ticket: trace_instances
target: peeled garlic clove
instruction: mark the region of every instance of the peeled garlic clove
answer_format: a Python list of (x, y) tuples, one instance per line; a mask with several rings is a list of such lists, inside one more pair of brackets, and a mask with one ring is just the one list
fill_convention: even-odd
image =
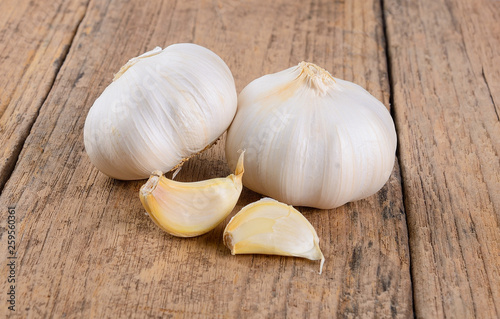
[(390, 176), (395, 162), (396, 132), (392, 118), (385, 106), (361, 87), (353, 83), (332, 77), (327, 71), (311, 63), (302, 62), (297, 66), (256, 79), (245, 87), (239, 95), (237, 113), (228, 131), (226, 142), (226, 157), (231, 168), (236, 165), (235, 150), (246, 148), (244, 187), (294, 206), (306, 206), (328, 209), (340, 206), (348, 202), (368, 197), (381, 189)]
[(242, 152), (237, 165), (235, 173), (223, 178), (218, 178), (197, 182), (187, 183), (170, 180), (163, 176), (162, 172), (156, 171), (140, 189), (140, 199), (149, 216), (163, 230), (175, 236), (182, 237), (192, 237), (201, 235), (213, 229), (225, 218), (230, 214), (237, 202), (242, 190), (242, 176), (244, 172), (243, 162), (244, 152)]
[(306, 218), (299, 212), (291, 206), (279, 202), (270, 198), (264, 198), (242, 208), (231, 220), (225, 229), (223, 239), (226, 246), (230, 249), (232, 254), (265, 254), (300, 257), (306, 258), (312, 260), (321, 260), (320, 269), (321, 274), (324, 262), (324, 257), (319, 247), (319, 239), (315, 230)]
[(84, 130), (85, 149), (92, 163), (102, 172), (111, 177), (124, 180), (130, 180), (148, 178), (153, 170), (169, 171), (186, 159), (203, 150), (213, 143), (226, 131), (236, 113), (237, 97), (233, 76), (224, 61), (213, 52), (199, 45), (184, 43), (171, 45), (164, 49), (157, 48), (131, 60), (120, 69), (113, 81), (93, 104), (86, 119)]

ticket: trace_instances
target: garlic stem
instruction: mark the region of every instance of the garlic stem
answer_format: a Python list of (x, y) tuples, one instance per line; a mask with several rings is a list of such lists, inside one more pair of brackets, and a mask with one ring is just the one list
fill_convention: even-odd
[(142, 54), (142, 55), (135, 57), (129, 60), (126, 64), (122, 66), (118, 72), (114, 75), (113, 82), (119, 78), (131, 67), (143, 59), (159, 54), (163, 51), (161, 47), (156, 47), (152, 50), (147, 52)]
[(316, 90), (319, 96), (325, 95), (329, 89), (333, 87), (336, 82), (332, 75), (324, 69), (312, 63), (303, 61), (304, 62), (299, 63), (298, 68), (300, 69), (300, 73), (299, 77), (307, 82), (310, 87)]

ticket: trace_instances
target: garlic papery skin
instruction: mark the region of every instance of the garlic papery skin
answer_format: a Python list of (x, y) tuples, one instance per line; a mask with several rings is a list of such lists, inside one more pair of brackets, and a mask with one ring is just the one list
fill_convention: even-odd
[(169, 171), (188, 158), (210, 146), (225, 132), (235, 115), (237, 104), (237, 96), (233, 76), (224, 61), (213, 52), (198, 45), (185, 43), (171, 45), (164, 49), (157, 48), (131, 60), (120, 69), (113, 81), (95, 102), (88, 113), (84, 129), (85, 148), (91, 161), (101, 172), (116, 179), (131, 180), (148, 178), (153, 170)]
[(141, 188), (139, 193), (141, 202), (149, 216), (160, 228), (174, 236), (183, 237), (192, 237), (204, 234), (214, 228), (231, 213), (237, 202), (242, 190), (242, 176), (244, 172), (243, 161), (244, 156), (242, 151), (235, 172), (225, 178), (216, 178), (198, 182), (180, 182), (171, 180), (163, 176), (161, 171), (154, 172), (146, 183)]
[(230, 249), (232, 254), (265, 254), (300, 257), (306, 258), (312, 260), (321, 260), (320, 267), (320, 274), (321, 274), (324, 261), (324, 257), (319, 247), (319, 238), (314, 228), (304, 216), (291, 206), (279, 202), (270, 198), (264, 198), (242, 208), (229, 222), (224, 231), (223, 239), (226, 246)]
[(294, 206), (306, 206), (329, 209), (375, 194), (385, 184), (393, 170), (397, 140), (395, 128), (391, 115), (383, 104), (361, 87), (353, 83), (332, 77), (328, 72), (311, 63), (303, 62), (297, 66), (256, 79), (244, 88), (239, 96), (237, 113), (228, 131), (226, 142), (226, 157), (230, 167), (234, 167), (237, 159), (233, 154), (237, 149), (246, 148), (244, 187)]

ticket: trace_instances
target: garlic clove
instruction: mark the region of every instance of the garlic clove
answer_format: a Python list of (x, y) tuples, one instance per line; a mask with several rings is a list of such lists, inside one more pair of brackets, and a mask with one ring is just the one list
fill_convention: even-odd
[(140, 199), (149, 216), (160, 228), (174, 236), (183, 237), (192, 237), (204, 234), (213, 229), (230, 214), (237, 202), (242, 190), (242, 176), (244, 172), (243, 162), (244, 152), (241, 152), (235, 173), (223, 178), (216, 178), (203, 181), (186, 183), (171, 180), (163, 176), (162, 171), (155, 171), (146, 183), (140, 188)]
[(315, 230), (306, 218), (298, 211), (291, 206), (279, 202), (270, 198), (264, 198), (242, 208), (229, 222), (224, 231), (223, 239), (226, 246), (230, 249), (232, 254), (266, 254), (301, 257), (313, 260), (321, 260), (319, 273), (321, 274), (325, 259), (319, 247), (319, 239)]

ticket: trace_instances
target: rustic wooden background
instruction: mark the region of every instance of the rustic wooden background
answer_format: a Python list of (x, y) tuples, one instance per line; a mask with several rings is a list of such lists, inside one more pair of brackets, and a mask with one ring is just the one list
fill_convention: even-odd
[[(343, 0), (268, 1), (190, 0), (143, 1), (123, 0), (1, 0), (0, 5), (0, 217), (0, 315), (15, 318), (174, 318), (181, 317), (204, 318), (333, 318), (500, 318), (500, 0)], [(323, 275), (317, 275), (318, 264), (304, 259), (269, 256), (232, 256), (222, 243), (222, 231), (229, 218), (212, 232), (196, 238), (178, 239), (160, 231), (145, 215), (137, 195), (142, 182), (117, 182), (96, 171), (84, 152), (82, 131), (88, 108), (110, 82), (115, 72), (130, 58), (156, 47), (179, 42), (193, 42), (210, 48), (224, 59), (234, 74), (238, 92), (252, 80), (264, 74), (279, 71), (305, 60), (321, 65), (337, 77), (360, 84), (391, 108), (399, 134), (398, 160), (389, 183), (375, 195), (331, 211), (299, 208), (316, 228), (326, 261)], [(191, 181), (228, 175), (222, 143), (188, 162), (179, 175), (179, 180)], [(7, 310), (7, 209), (15, 206), (17, 222), (16, 312)], [(245, 189), (234, 212), (261, 196)]]

